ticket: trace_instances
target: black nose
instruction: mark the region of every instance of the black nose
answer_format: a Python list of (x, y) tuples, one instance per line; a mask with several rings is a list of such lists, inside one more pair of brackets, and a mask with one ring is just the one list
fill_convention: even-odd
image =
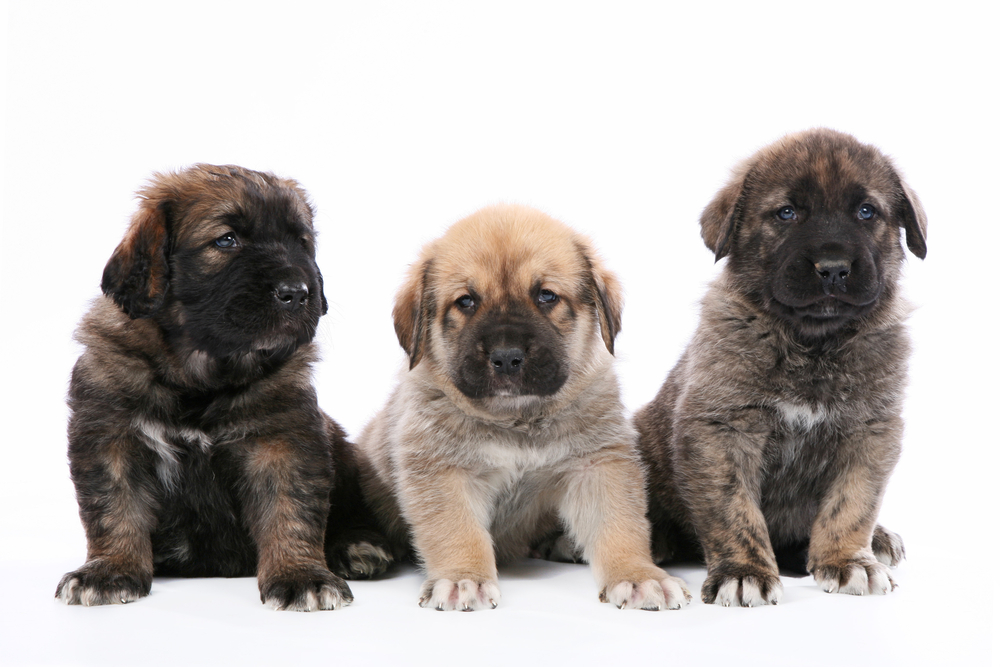
[(294, 311), (301, 307), (307, 300), (309, 292), (308, 288), (303, 282), (282, 282), (277, 285), (275, 292), (275, 297), (278, 302), (279, 307), (290, 311)]
[(495, 349), (490, 354), (490, 361), (496, 373), (501, 374), (514, 374), (520, 371), (524, 361), (524, 351), (518, 348), (508, 348), (506, 349)]
[(825, 258), (819, 260), (814, 263), (815, 270), (821, 281), (824, 292), (829, 296), (834, 286), (842, 292), (847, 292), (847, 279), (851, 271), (851, 262), (842, 258)]

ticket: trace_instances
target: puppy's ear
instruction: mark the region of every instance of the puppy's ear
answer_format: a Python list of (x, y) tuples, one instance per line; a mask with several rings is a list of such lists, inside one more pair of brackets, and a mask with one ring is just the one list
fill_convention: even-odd
[(328, 302), (325, 296), (324, 286), (324, 282), (322, 274), (317, 263), (316, 268), (318, 281), (320, 290), (321, 302), (321, 315), (326, 315), (328, 312)]
[(119, 307), (132, 319), (149, 317), (157, 312), (163, 305), (169, 280), (169, 267), (168, 263), (169, 241), (168, 220), (171, 201), (161, 198), (144, 196), (138, 211), (133, 215), (129, 228), (104, 269), (101, 286), (103, 293), (112, 298)]
[(614, 355), (614, 341), (621, 329), (621, 320), (624, 302), (623, 290), (617, 277), (614, 273), (607, 269), (587, 242), (578, 241), (578, 247), (590, 274), (590, 288), (598, 314), (602, 338), (609, 352)]
[(422, 358), (429, 318), (433, 315), (428, 312), (432, 305), (433, 299), (428, 290), (428, 278), (432, 265), (430, 259), (411, 266), (406, 280), (397, 294), (393, 311), (394, 326), (399, 343), (410, 358), (409, 368), (413, 369)]
[(747, 177), (750, 167), (750, 163), (745, 163), (734, 170), (731, 180), (715, 196), (702, 212), (700, 220), (702, 231), (702, 237), (707, 247), (714, 252), (716, 262), (729, 254), (733, 235), (742, 217)]
[(902, 226), (905, 232), (906, 243), (911, 252), (919, 258), (924, 260), (927, 251), (926, 240), (927, 220), (926, 215), (920, 202), (916, 195), (901, 178), (900, 183), (904, 196), (899, 205), (899, 214)]

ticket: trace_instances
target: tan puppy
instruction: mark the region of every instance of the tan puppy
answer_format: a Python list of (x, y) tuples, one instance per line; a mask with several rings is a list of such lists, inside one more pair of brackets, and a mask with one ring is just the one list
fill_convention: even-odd
[(587, 239), (533, 208), (499, 206), (482, 210), (454, 225), (443, 237), (426, 246), (397, 297), (394, 313), (396, 333), (411, 362), (396, 391), (359, 439), (365, 494), (397, 548), (413, 546), (427, 573), (419, 604), (442, 610), (495, 608), (500, 599), (496, 563), (527, 555), (533, 545), (561, 525), (594, 570), (602, 600), (624, 608), (677, 609), (691, 599), (682, 581), (657, 568), (651, 560), (642, 475), (635, 447), (635, 433), (624, 416), (613, 366), (613, 341), (620, 327), (622, 297), (618, 281), (597, 259)]

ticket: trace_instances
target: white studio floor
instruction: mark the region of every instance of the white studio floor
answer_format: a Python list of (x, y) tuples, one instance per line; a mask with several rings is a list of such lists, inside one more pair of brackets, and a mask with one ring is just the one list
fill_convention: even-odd
[[(155, 579), (151, 596), (131, 605), (97, 608), (67, 607), (50, 597), (60, 575), (77, 564), (71, 560), (22, 566), (4, 562), (0, 574), (10, 597), (21, 602), (3, 612), (4, 665), (108, 664), (120, 661), (147, 665), (290, 664), (346, 660), (356, 664), (436, 665), (452, 663), (485, 665), (542, 664), (764, 664), (776, 666), (827, 665), (987, 665), (988, 601), (957, 589), (948, 565), (921, 553), (914, 562), (904, 562), (894, 573), (901, 585), (887, 597), (860, 598), (822, 593), (809, 578), (783, 577), (785, 592), (781, 605), (763, 608), (724, 608), (695, 601), (685, 610), (670, 612), (622, 611), (597, 602), (596, 588), (586, 566), (527, 560), (501, 570), (502, 603), (497, 610), (471, 613), (431, 611), (415, 604), (421, 577), (411, 566), (400, 568), (386, 580), (351, 582), (356, 601), (342, 610), (307, 614), (273, 612), (260, 604), (254, 578), (197, 580)], [(701, 567), (671, 568), (696, 591), (706, 575)]]

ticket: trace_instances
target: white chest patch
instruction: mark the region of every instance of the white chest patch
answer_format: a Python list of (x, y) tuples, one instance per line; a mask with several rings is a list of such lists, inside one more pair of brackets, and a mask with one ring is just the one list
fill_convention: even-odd
[(173, 490), (177, 483), (180, 472), (180, 447), (177, 443), (182, 442), (199, 447), (203, 451), (207, 451), (211, 444), (211, 440), (207, 434), (200, 430), (187, 428), (174, 428), (159, 422), (140, 419), (133, 423), (135, 427), (145, 444), (158, 455), (156, 467), (157, 475), (167, 489)]
[(805, 405), (797, 403), (785, 402), (779, 402), (776, 406), (784, 421), (790, 426), (794, 426), (809, 430), (813, 428), (820, 423), (828, 419), (828, 414), (824, 406), (820, 405), (815, 409)]

